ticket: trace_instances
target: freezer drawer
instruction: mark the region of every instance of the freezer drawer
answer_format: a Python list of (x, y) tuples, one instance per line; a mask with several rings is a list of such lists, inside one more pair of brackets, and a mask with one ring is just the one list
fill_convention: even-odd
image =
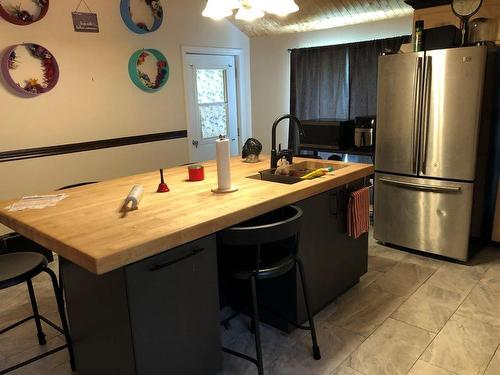
[(473, 184), (397, 176), (377, 173), (375, 180), (375, 208), (374, 235), (377, 240), (413, 249), (441, 255), (463, 261), (467, 260), (470, 230), (473, 193)]

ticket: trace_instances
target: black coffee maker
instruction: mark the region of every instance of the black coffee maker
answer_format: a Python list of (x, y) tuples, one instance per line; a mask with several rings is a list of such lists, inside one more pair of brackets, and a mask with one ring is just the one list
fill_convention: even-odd
[(375, 134), (376, 120), (376, 116), (361, 116), (356, 118), (355, 122), (354, 141), (354, 146), (356, 149), (369, 150), (373, 149), (375, 142)]

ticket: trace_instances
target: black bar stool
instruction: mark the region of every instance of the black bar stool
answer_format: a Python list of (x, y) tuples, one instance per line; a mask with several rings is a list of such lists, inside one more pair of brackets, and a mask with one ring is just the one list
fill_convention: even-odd
[[(45, 257), (41, 254), (30, 252), (22, 252), (3, 255), (0, 255), (0, 290), (5, 289), (26, 282), (30, 298), (33, 311), (33, 315), (26, 318), (10, 326), (0, 330), (0, 335), (34, 318), (38, 339), (40, 345), (46, 345), (45, 335), (42, 329), (41, 321), (43, 321), (64, 335), (66, 344), (39, 355), (9, 368), (0, 371), (0, 375), (7, 373), (64, 349), (67, 348), (69, 353), (71, 368), (75, 370), (73, 351), (69, 330), (64, 308), (64, 304), (61, 291), (59, 287), (55, 273), (48, 267), (48, 263)], [(43, 272), (47, 273), (51, 279), (56, 299), (59, 313), (62, 324), (62, 328), (58, 326), (43, 316), (39, 314), (38, 308), (32, 282), (33, 278)]]
[(298, 206), (287, 206), (243, 223), (221, 232), (220, 240), (224, 250), (239, 255), (231, 259), (231, 265), (230, 276), (237, 280), (246, 280), (250, 282), (252, 298), (252, 322), (251, 327), (254, 332), (257, 358), (254, 358), (227, 348), (222, 348), (226, 352), (252, 362), (257, 366), (259, 375), (264, 375), (259, 323), (259, 308), (257, 292), (257, 281), (279, 277), (289, 272), (298, 266), (309, 323), (308, 327), (296, 325), (297, 327), (311, 331), (313, 356), (317, 360), (321, 359), (320, 349), (318, 345), (314, 322), (310, 309), (308, 292), (303, 263), (298, 256), (299, 234), (301, 225), (302, 211)]

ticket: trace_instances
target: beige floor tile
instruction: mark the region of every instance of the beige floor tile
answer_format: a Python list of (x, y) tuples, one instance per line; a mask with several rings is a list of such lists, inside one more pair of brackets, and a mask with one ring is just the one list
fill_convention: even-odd
[[(338, 299), (334, 301), (335, 307), (335, 311), (338, 307), (338, 302), (343, 300), (347, 296), (353, 293), (360, 293), (357, 291), (367, 287), (374, 284), (377, 280), (381, 278), (384, 274), (383, 272), (371, 270), (367, 270), (369, 271), (363, 275), (360, 280), (359, 283), (350, 288), (345, 294), (341, 295)], [(334, 310), (331, 311), (328, 317), (331, 315)], [(322, 315), (324, 314), (319, 313)]]
[(398, 261), (376, 255), (369, 254), (368, 257), (368, 268), (369, 270), (373, 270), (381, 272), (386, 272), (395, 266), (398, 262)]
[(436, 333), (440, 330), (464, 300), (481, 278), (483, 274), (483, 270), (456, 264), (446, 263), (439, 268), (394, 314), (394, 318), (401, 320)]
[[(296, 343), (292, 336), (275, 329), (264, 324), (260, 324), (264, 366), (267, 371), (283, 354), (291, 351)], [(240, 316), (231, 320), (231, 329), (223, 332), (223, 345), (231, 349), (250, 356), (255, 357), (256, 356), (254, 335), (247, 329), (249, 320), (245, 317)], [(226, 375), (255, 374), (255, 368), (254, 364), (229, 354), (224, 354), (224, 370)]]
[(440, 368), (428, 363), (421, 360), (418, 360), (412, 368), (408, 374), (409, 375), (453, 375), (455, 374), (447, 370)]
[[(37, 333), (34, 321), (33, 319), (5, 333), (0, 336), (0, 352), (2, 356), (8, 359), (13, 356), (30, 349), (40, 347), (38, 342)], [(42, 322), (42, 328), (46, 336), (47, 341), (60, 334), (56, 331), (51, 327)]]
[[(42, 375), (49, 374), (51, 369), (69, 361), (67, 350), (62, 350), (10, 373), (8, 374), (17, 375)], [(64, 340), (59, 337), (54, 337), (48, 340), (46, 345), (33, 347), (26, 350), (17, 352), (16, 354), (1, 362), (0, 363), (0, 369), (4, 369), (12, 366), (55, 348), (64, 344)]]
[(417, 264), (422, 266), (432, 268), (435, 270), (439, 269), (439, 268), (445, 264), (445, 262), (441, 260), (436, 259), (426, 256), (418, 254), (410, 253), (408, 253), (400, 262)]
[(458, 292), (465, 296), (471, 291), (474, 286), (484, 275), (485, 270), (486, 269), (451, 263), (446, 263), (434, 273), (428, 281), (429, 283), (444, 289)]
[(500, 342), (500, 328), (491, 325), (475, 319), (464, 318), (455, 314), (447, 323), (434, 340), (423, 355), (421, 359), (432, 364), (456, 373), (460, 375), (478, 374), (483, 372)]
[(367, 375), (400, 375), (407, 374), (413, 365), (434, 337), (432, 333), (416, 327), (392, 319), (388, 319), (368, 338), (361, 345), (351, 356), (349, 366)]
[(378, 271), (373, 270), (369, 270), (368, 272), (363, 275), (360, 279), (360, 281), (356, 286), (366, 287), (383, 275), (383, 273)]
[(368, 266), (369, 270), (372, 270), (382, 272), (386, 272), (392, 268), (408, 254), (399, 250), (387, 247), (380, 244), (373, 244), (369, 246)]
[[(317, 324), (327, 321), (338, 309), (338, 306), (336, 300), (328, 305), (315, 315), (314, 317)], [(353, 287), (356, 287), (360, 284), (357, 284), (357, 285)]]
[(400, 262), (375, 281), (375, 284), (382, 288), (383, 290), (402, 297), (407, 297), (417, 290), (419, 286), (423, 284), (435, 271), (436, 269), (413, 263), (408, 263)]
[(496, 375), (500, 374), (500, 349), (498, 349), (493, 358), (489, 364), (486, 371), (483, 375)]
[(72, 372), (69, 362), (69, 361), (51, 369), (44, 373), (42, 374), (45, 375), (70, 375), (77, 374), (76, 372)]
[(32, 314), (27, 288), (25, 283), (9, 288), (0, 290), (0, 329), (18, 321)]
[(383, 245), (380, 243), (369, 244), (369, 248), (368, 250), (369, 254), (371, 254), (383, 257), (397, 261), (400, 261), (407, 256), (407, 252), (394, 248)]
[(391, 317), (427, 330), (436, 333), (440, 330), (454, 313), (464, 298), (461, 293), (444, 289), (430, 283), (426, 282), (393, 313)]
[(491, 281), (478, 283), (457, 311), (457, 314), (461, 316), (477, 319), (490, 324), (500, 327), (500, 284), (496, 284)]
[(495, 260), (494, 262), (490, 263), (490, 265), (487, 272), (486, 272), (481, 280), (481, 282), (489, 283), (493, 286), (499, 286), (500, 282), (500, 260)]
[(347, 366), (343, 365), (330, 374), (333, 375), (364, 375), (358, 371), (351, 368)]
[(326, 323), (317, 325), (318, 341), (321, 351), (322, 359), (318, 361), (314, 360), (311, 349), (312, 345), (310, 333), (302, 330), (293, 332), (292, 336), (296, 342), (294, 346), (284, 351), (274, 363), (269, 366), (269, 374), (283, 375), (296, 374), (306, 374), (329, 375), (332, 371), (343, 363), (348, 357), (363, 341), (364, 337), (339, 327), (334, 327)]
[(326, 321), (333, 325), (342, 327), (367, 337), (379, 326), (404, 302), (404, 298), (395, 295), (384, 290), (374, 283), (364, 288), (354, 289), (349, 291), (340, 298), (337, 303), (337, 309)]

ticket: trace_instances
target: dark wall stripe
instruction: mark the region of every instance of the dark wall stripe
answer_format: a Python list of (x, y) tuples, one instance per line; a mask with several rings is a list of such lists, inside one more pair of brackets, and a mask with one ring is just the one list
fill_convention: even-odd
[(175, 131), (118, 138), (103, 140), (69, 144), (18, 150), (0, 152), (0, 162), (6, 162), (59, 155), (96, 150), (110, 148), (146, 143), (183, 138), (187, 138), (187, 130)]

